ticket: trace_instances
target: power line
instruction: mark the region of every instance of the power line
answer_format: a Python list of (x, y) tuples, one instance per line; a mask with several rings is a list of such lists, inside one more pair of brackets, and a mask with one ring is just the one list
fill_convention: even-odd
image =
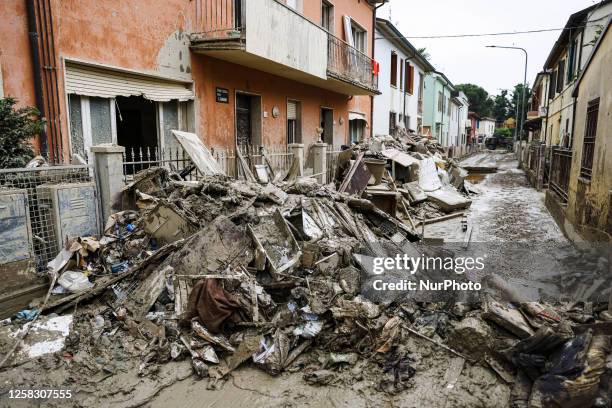
[(531, 30), (521, 31), (503, 32), (489, 33), (467, 34), (445, 35), (419, 36), (388, 36), (376, 37), (376, 40), (383, 39), (429, 39), (452, 38), (458, 38), (477, 37), (490, 36), (513, 35), (524, 34), (539, 33), (557, 31), (567, 30), (571, 30), (588, 27), (594, 24), (588, 24), (590, 25), (576, 26), (570, 27), (554, 28)]

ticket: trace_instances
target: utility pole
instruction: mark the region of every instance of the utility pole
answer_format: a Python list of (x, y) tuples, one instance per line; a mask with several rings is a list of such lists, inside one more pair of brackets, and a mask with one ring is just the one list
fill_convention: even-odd
[[(523, 129), (525, 118), (526, 96), (527, 71), (528, 65), (528, 55), (527, 51), (523, 48), (519, 47), (501, 46), (493, 45), (489, 45), (488, 48), (497, 48), (508, 49), (521, 50), (525, 55), (524, 78), (523, 82), (523, 86), (521, 94), (521, 103), (520, 120), (519, 117), (519, 101), (517, 101), (517, 111), (515, 115), (516, 122), (514, 140), (516, 144), (517, 141), (517, 134), (519, 135), (518, 142), (519, 142), (517, 152), (518, 153), (519, 167), (523, 166), (522, 165), (522, 141)], [(522, 128), (519, 130), (517, 129), (520, 122)]]

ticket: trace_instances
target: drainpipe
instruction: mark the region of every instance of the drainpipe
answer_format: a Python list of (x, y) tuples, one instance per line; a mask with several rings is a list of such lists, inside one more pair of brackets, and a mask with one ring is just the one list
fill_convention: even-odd
[[(34, 0), (26, 0), (26, 4), (28, 27), (28, 32), (34, 76), (34, 86), (36, 106), (40, 113), (40, 118), (44, 120), (45, 118), (41, 73), (39, 45), (39, 34), (36, 22), (36, 14), (34, 8)], [(40, 132), (41, 154), (43, 157), (47, 157), (48, 151), (48, 142), (46, 128), (46, 124)]]
[[(374, 7), (372, 19), (372, 60), (375, 60), (375, 48), (376, 18), (377, 10), (385, 4), (386, 4), (386, 0), (379, 5)], [(374, 96), (370, 96), (370, 138), (374, 137), (373, 136), (374, 123)]]
[(547, 138), (548, 122), (549, 110), (550, 100), (549, 96), (550, 92), (549, 87), (550, 89), (550, 72), (548, 72), (544, 73), (548, 76), (548, 78), (547, 82), (548, 86), (546, 90), (545, 89), (546, 105), (545, 129), (544, 136), (544, 144), (546, 147), (547, 143)]

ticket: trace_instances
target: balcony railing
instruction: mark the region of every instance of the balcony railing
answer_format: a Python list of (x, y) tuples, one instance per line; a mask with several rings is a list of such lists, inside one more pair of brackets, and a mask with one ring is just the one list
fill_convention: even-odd
[(227, 40), (239, 38), (244, 26), (244, 0), (199, 0), (200, 10), (200, 15), (199, 19), (200, 27), (196, 35), (198, 40)]
[(347, 82), (370, 89), (376, 90), (378, 86), (378, 77), (374, 75), (373, 68), (373, 61), (370, 57), (338, 38), (328, 33), (328, 75)]
[(553, 147), (552, 149), (551, 166), (550, 179), (549, 183), (550, 189), (557, 193), (563, 202), (566, 203), (568, 199), (568, 191), (571, 168), (572, 156), (572, 150), (570, 149), (559, 147)]

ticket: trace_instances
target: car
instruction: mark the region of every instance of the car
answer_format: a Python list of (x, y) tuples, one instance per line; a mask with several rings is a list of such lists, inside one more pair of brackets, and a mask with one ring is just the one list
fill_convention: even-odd
[(498, 138), (495, 136), (490, 136), (485, 138), (484, 143), (486, 148), (491, 150), (495, 150), (496, 149), (499, 142)]

